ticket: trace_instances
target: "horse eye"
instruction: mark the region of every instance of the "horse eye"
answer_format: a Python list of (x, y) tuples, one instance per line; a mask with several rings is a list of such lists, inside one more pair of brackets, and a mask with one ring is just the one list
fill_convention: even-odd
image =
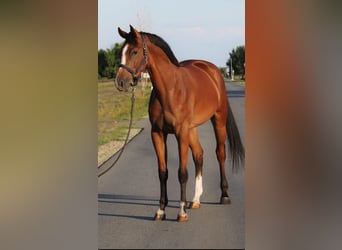
[(132, 56), (137, 55), (138, 54), (138, 50), (133, 50), (132, 52)]

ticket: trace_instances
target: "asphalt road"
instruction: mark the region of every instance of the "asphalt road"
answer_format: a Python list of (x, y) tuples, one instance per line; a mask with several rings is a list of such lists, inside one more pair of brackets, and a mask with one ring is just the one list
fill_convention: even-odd
[[(200, 140), (204, 151), (203, 184), (203, 194), (201, 198), (201, 209), (188, 209), (189, 221), (184, 223), (178, 223), (176, 220), (179, 209), (180, 189), (177, 176), (178, 166), (178, 155), (176, 141), (173, 135), (168, 135), (168, 166), (169, 170), (168, 187), (169, 204), (166, 210), (166, 221), (154, 221), (153, 217), (159, 206), (159, 184), (157, 162), (150, 135), (150, 125), (147, 119), (139, 124), (145, 129), (133, 139), (127, 146), (122, 156), (116, 165), (109, 171), (98, 179), (98, 248), (137, 248), (141, 249), (158, 248), (177, 249), (181, 248), (206, 249), (232, 248), (237, 249), (245, 248), (245, 218), (244, 171), (232, 174), (230, 160), (226, 160), (227, 177), (229, 184), (229, 194), (233, 204), (220, 206), (219, 169), (215, 153), (215, 141), (213, 129), (210, 122), (206, 123), (199, 127)], [(245, 92), (244, 87), (231, 83), (226, 83), (228, 97), (244, 143), (245, 103)], [(195, 173), (191, 153), (189, 153), (188, 165), (189, 177), (187, 187), (187, 197), (190, 202), (194, 194), (195, 184)], [(115, 156), (106, 163), (108, 164), (115, 160)]]

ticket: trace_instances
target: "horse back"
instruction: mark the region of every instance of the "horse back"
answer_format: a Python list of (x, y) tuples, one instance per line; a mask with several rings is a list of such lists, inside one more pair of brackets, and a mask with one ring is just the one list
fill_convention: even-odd
[(192, 87), (188, 88), (193, 95), (195, 100), (194, 107), (194, 119), (194, 124), (200, 124), (210, 118), (214, 113), (222, 111), (226, 112), (227, 106), (227, 100), (225, 83), (221, 72), (219, 68), (215, 65), (207, 61), (203, 60), (188, 60), (180, 62), (180, 64), (188, 76), (183, 83)]
[(207, 87), (211, 85), (217, 86), (216, 87), (221, 94), (222, 91), (225, 95), (225, 87), (224, 80), (222, 74), (220, 70), (217, 66), (210, 62), (203, 60), (185, 60), (180, 63), (180, 66), (187, 70), (191, 75), (191, 77), (196, 77), (197, 81), (193, 82), (198, 86), (203, 87)]

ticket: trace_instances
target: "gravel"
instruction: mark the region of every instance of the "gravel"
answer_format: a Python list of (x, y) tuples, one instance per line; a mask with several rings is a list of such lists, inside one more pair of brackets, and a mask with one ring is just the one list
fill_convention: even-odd
[[(124, 144), (124, 138), (123, 140), (113, 141), (110, 142), (105, 144), (98, 147), (98, 166), (99, 166), (104, 162), (118, 151), (121, 149)], [(134, 129), (132, 128), (130, 132), (129, 141), (142, 130), (140, 129)]]

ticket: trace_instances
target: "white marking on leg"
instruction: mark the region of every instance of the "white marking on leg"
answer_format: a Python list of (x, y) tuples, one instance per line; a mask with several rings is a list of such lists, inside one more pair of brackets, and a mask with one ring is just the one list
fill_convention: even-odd
[(202, 181), (202, 176), (200, 175), (198, 176), (196, 176), (195, 183), (195, 194), (193, 198), (193, 202), (198, 202), (199, 204), (200, 200), (200, 196), (201, 196), (203, 192)]
[(126, 53), (128, 48), (128, 44), (127, 43), (123, 49), (121, 61), (121, 64), (126, 65)]
[(186, 203), (184, 202), (180, 202), (180, 210), (179, 214), (182, 215), (186, 214), (185, 209)]
[(160, 207), (157, 212), (158, 215), (164, 215), (165, 213), (165, 211), (160, 209)]

